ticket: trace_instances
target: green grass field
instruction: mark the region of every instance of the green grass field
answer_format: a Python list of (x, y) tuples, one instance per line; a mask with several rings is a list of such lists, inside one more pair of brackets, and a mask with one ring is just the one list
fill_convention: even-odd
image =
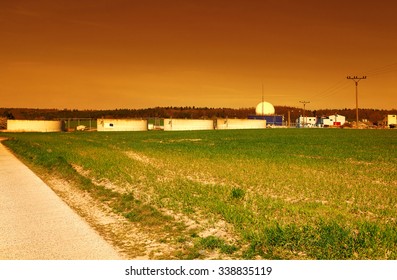
[[(224, 257), (238, 259), (397, 259), (397, 130), (293, 129), (179, 132), (153, 131), (149, 132), (69, 133), (38, 133), (2, 134), (12, 140), (4, 143), (45, 178), (49, 174), (63, 177), (111, 208), (113, 212), (123, 216), (144, 229), (158, 234), (159, 241), (169, 245), (178, 244), (180, 249), (164, 258), (189, 259), (206, 258), (210, 251), (217, 251)], [(219, 231), (208, 231), (211, 226)], [(190, 226), (189, 221), (194, 221), (195, 226)]]

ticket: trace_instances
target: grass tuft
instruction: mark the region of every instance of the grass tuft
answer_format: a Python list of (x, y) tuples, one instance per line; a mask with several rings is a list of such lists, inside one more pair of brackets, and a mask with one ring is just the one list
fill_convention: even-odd
[(209, 250), (219, 249), (221, 253), (227, 254), (231, 254), (235, 252), (238, 248), (234, 245), (230, 245), (228, 244), (222, 239), (218, 237), (214, 236), (207, 236), (209, 237), (201, 238), (199, 242), (199, 247), (203, 248), (204, 249), (211, 249)]
[(244, 198), (245, 194), (245, 191), (240, 188), (233, 188), (231, 192), (231, 197), (234, 199), (240, 199)]

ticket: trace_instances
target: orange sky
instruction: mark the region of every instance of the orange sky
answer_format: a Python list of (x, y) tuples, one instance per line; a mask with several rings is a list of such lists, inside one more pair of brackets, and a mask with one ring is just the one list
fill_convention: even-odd
[(262, 83), (264, 87), (265, 100), (276, 105), (301, 106), (300, 101), (310, 101), (306, 109), (335, 108), (355, 108), (355, 82), (346, 79), (346, 75), (368, 75), (359, 85), (359, 108), (397, 109), (397, 2), (390, 0), (337, 0), (333, 1), (295, 0), (124, 0), (0, 0), (0, 107), (14, 107), (92, 109), (141, 108), (163, 106), (253, 107), (261, 101)]

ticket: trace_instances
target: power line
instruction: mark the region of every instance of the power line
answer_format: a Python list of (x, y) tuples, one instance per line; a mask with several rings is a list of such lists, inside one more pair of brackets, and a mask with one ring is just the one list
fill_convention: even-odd
[(347, 88), (348, 84), (345, 79), (339, 81), (327, 89), (323, 91), (316, 94), (312, 95), (310, 99), (315, 100), (322, 98), (325, 98), (331, 96), (344, 89)]
[(368, 76), (373, 76), (386, 74), (397, 71), (397, 62), (395, 63), (389, 64), (384, 66), (373, 69), (362, 74)]
[[(336, 94), (349, 87), (349, 83), (344, 79), (342, 79), (331, 86), (325, 90), (317, 93), (311, 96), (310, 99), (312, 100), (316, 100), (324, 98), (327, 98)], [(375, 76), (388, 74), (393, 72), (397, 72), (397, 62), (389, 64), (388, 64), (381, 67), (375, 68), (368, 71), (362, 73), (361, 75), (364, 76), (371, 76), (371, 77)]]

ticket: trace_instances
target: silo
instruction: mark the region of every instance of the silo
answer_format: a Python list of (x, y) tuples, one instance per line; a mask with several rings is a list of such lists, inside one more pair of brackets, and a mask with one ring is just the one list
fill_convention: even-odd
[(98, 119), (97, 122), (97, 131), (147, 131), (148, 129), (148, 122), (147, 120), (125, 119)]
[(58, 132), (62, 131), (62, 121), (40, 120), (7, 120), (7, 131), (12, 132)]
[(259, 129), (266, 128), (266, 120), (260, 119), (217, 119), (217, 129), (219, 130), (232, 129)]
[(213, 130), (214, 128), (214, 124), (213, 120), (190, 119), (189, 119), (165, 119), (164, 122), (164, 130), (167, 131), (184, 131), (203, 130)]

